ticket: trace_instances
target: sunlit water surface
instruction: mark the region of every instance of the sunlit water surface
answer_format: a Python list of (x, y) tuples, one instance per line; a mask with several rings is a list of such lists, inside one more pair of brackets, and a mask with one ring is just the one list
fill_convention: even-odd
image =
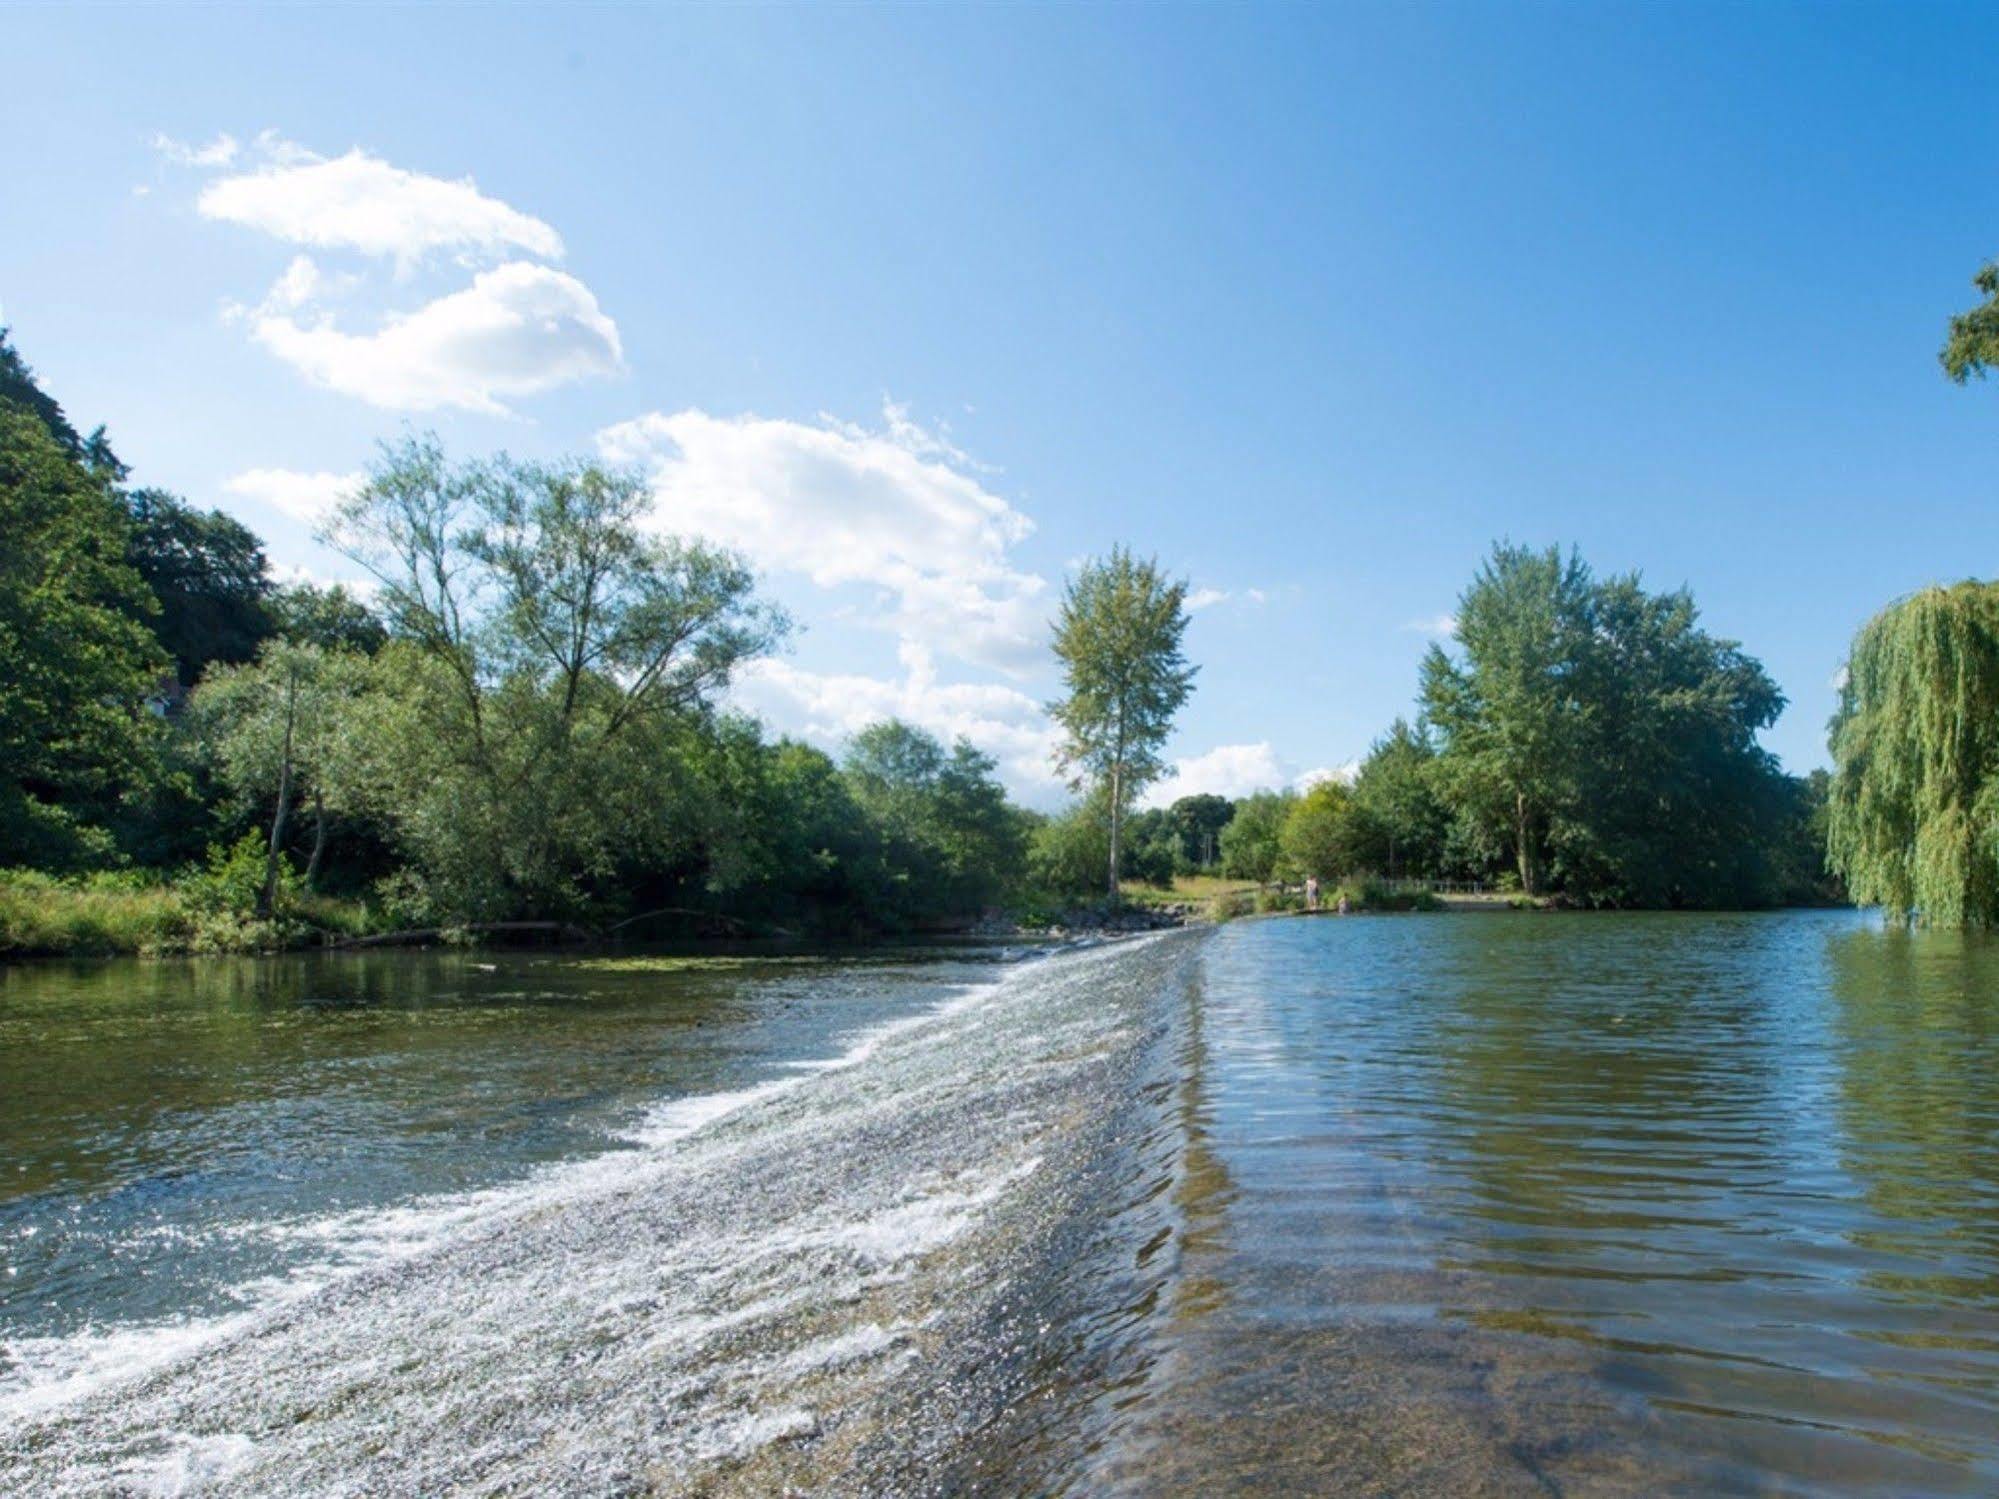
[(540, 954), (18, 967), (0, 978), (0, 1490), (57, 1493), (1801, 1493), (1999, 1492), (1999, 946), (1979, 938), (1891, 932), (1851, 912), (1758, 915), (1352, 917), (1261, 921), (1052, 955), (892, 953), (691, 969)]

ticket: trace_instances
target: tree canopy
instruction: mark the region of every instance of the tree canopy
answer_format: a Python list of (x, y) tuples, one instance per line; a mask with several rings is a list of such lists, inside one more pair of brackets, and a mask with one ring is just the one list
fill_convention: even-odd
[(1983, 266), (1973, 277), (1974, 286), (1986, 297), (1984, 301), (1968, 311), (1950, 318), (1946, 342), (1938, 358), (1950, 379), (1962, 385), (1974, 374), (1982, 378), (1999, 362), (1999, 260)]
[(106, 853), (102, 822), (120, 798), (149, 772), (157, 727), (145, 706), (167, 662), (144, 621), (156, 606), (127, 557), (127, 518), (109, 483), (51, 435), (42, 418), (0, 400), (0, 683), (0, 859), (60, 866)]
[(1879, 904), (1895, 916), (1948, 926), (1991, 926), (1999, 922), (1999, 584), (1970, 582), (1927, 588), (1882, 610), (1864, 625), (1854, 640), (1830, 734), (1835, 769), (1827, 811), (1830, 858), (1857, 901)]
[(1578, 555), (1499, 544), (1459, 603), (1456, 658), (1434, 646), (1421, 670), (1424, 719), (1437, 736), (1436, 784), (1470, 841), (1507, 849), (1523, 891), (1557, 887), (1582, 902), (1630, 905), (1739, 905), (1768, 901), (1777, 882), (1773, 853), (1788, 803), (1783, 777), (1756, 737), (1781, 711), (1784, 699), (1761, 666), (1736, 644), (1700, 630), (1695, 602), (1686, 590), (1649, 594), (1634, 574), (1598, 580)]
[(1108, 823), (1107, 873), (1110, 898), (1118, 897), (1121, 822), (1135, 798), (1164, 771), (1160, 754), (1177, 712), (1191, 694), (1196, 669), (1187, 663), (1181, 645), (1187, 622), (1185, 580), (1169, 580), (1152, 560), (1140, 560), (1121, 546), (1104, 559), (1087, 563), (1067, 585), (1055, 625), (1054, 647), (1068, 694), (1049, 709), (1063, 736), (1058, 761), (1073, 776), (1075, 787), (1100, 791)]

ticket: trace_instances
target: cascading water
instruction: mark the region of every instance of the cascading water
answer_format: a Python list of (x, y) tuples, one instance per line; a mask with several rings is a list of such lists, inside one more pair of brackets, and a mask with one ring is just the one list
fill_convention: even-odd
[(1059, 1488), (1073, 1479), (1104, 1392), (1143, 1376), (1151, 1306), (1170, 1263), (1155, 1250), (1170, 1221), (1177, 1140), (1169, 1105), (1182, 994), (1202, 939), (1176, 934), (1027, 963), (933, 1011), (879, 1027), (833, 1059), (745, 1089), (663, 1105), (632, 1132), (639, 1146), (536, 1173), (523, 1182), (317, 1229), (391, 1244), (372, 1264), (240, 1314), (126, 1343), (104, 1342), (63, 1376), (15, 1387), (0, 1411), (0, 1476), (9, 1492), (83, 1495), (117, 1491), (346, 1494), (887, 1491)]

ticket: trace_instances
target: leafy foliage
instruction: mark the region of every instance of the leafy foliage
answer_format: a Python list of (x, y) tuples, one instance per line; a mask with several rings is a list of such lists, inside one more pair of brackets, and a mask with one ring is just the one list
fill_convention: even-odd
[(1278, 865), (1282, 831), (1297, 797), (1291, 792), (1257, 792), (1236, 802), (1232, 818), (1221, 834), (1222, 873), (1231, 878), (1266, 882), (1272, 879)]
[(0, 859), (64, 868), (107, 858), (111, 848), (101, 825), (129, 789), (149, 776), (156, 747), (156, 725), (145, 704), (166, 662), (143, 620), (153, 605), (143, 581), (126, 560), (126, 517), (108, 483), (64, 447), (35, 414), (0, 401), (0, 683)]
[(1427, 721), (1439, 738), (1435, 785), (1456, 814), (1461, 847), (1505, 847), (1528, 895), (1553, 887), (1586, 903), (1659, 906), (1756, 904), (1774, 898), (1779, 881), (1773, 854), (1789, 802), (1782, 776), (1755, 737), (1780, 713), (1784, 700), (1759, 663), (1731, 642), (1706, 634), (1689, 593), (1649, 594), (1634, 575), (1597, 580), (1578, 556), (1500, 545), (1462, 598), (1458, 618), (1459, 659), (1434, 647), (1423, 664), (1422, 697)]
[(1859, 901), (1879, 904), (1892, 914), (1947, 926), (1990, 926), (1999, 921), (1999, 585), (1971, 582), (1924, 590), (1885, 609), (1863, 625), (1853, 644), (1830, 737), (1835, 770), (1830, 792), (1828, 826), (1831, 861)]
[(1175, 715), (1191, 694), (1195, 669), (1187, 664), (1180, 644), (1187, 624), (1184, 581), (1168, 580), (1152, 560), (1141, 561), (1120, 546), (1105, 559), (1086, 564), (1066, 588), (1055, 628), (1054, 651), (1063, 671), (1067, 696), (1049, 709), (1063, 736), (1058, 762), (1073, 775), (1073, 786), (1100, 792), (1108, 824), (1106, 868), (1110, 897), (1118, 898), (1121, 823), (1133, 800), (1164, 771), (1160, 754)]
[(1993, 366), (1999, 365), (1999, 260), (1981, 268), (1973, 278), (1975, 287), (1985, 296), (1985, 301), (1968, 311), (1951, 317), (1946, 342), (1938, 357), (1949, 378), (1962, 385), (1974, 374), (1982, 379)]
[(163, 489), (136, 489), (126, 497), (131, 517), (129, 558), (160, 606), (152, 624), (160, 643), (173, 659), (181, 688), (191, 687), (211, 662), (238, 663), (249, 660), (274, 627), (265, 603), (272, 589), (261, 541), (237, 520), (219, 511), (199, 512)]

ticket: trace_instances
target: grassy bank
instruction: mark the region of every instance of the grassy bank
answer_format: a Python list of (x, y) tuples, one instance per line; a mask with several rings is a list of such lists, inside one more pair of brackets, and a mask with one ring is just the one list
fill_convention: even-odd
[(65, 879), (27, 870), (0, 870), (0, 959), (36, 956), (154, 955), (272, 951), (368, 933), (382, 925), (364, 902), (296, 891), (286, 891), (273, 918), (256, 916), (256, 885), (216, 879), (213, 870), (194, 871), (171, 878), (148, 873), (104, 873)]
[[(1194, 905), (1211, 920), (1226, 920), (1246, 915), (1301, 912), (1306, 908), (1301, 888), (1259, 884), (1252, 881), (1205, 876), (1177, 877), (1170, 888), (1127, 883), (1121, 892), (1129, 903), (1144, 905)], [(1438, 911), (1450, 906), (1425, 890), (1401, 887), (1371, 876), (1358, 876), (1322, 890), (1321, 908), (1335, 909), (1343, 895), (1352, 911)]]

